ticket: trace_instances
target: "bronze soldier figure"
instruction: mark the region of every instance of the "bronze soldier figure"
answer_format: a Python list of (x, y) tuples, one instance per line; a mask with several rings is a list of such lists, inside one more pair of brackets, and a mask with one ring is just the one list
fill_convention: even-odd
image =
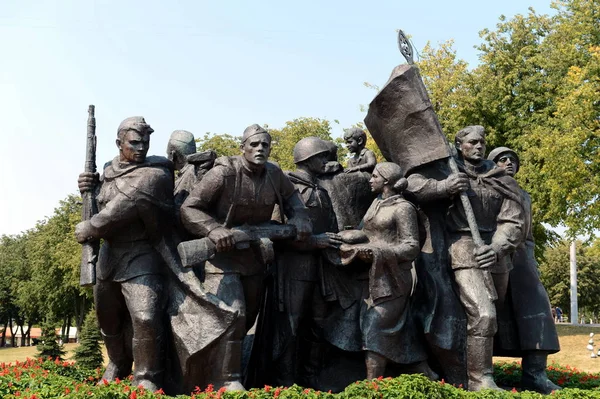
[(177, 130), (172, 133), (167, 146), (167, 156), (174, 164), (176, 173), (175, 184), (175, 203), (178, 209), (196, 184), (207, 171), (211, 169), (216, 158), (216, 153), (211, 150), (197, 153), (195, 139), (193, 134), (184, 130)]
[[(533, 390), (545, 394), (549, 394), (553, 391), (561, 388), (548, 379), (546, 372), (548, 354), (559, 352), (560, 347), (547, 292), (540, 281), (538, 267), (534, 252), (535, 247), (532, 226), (531, 198), (526, 191), (521, 190), (524, 202), (526, 239), (517, 249), (512, 258), (513, 268), (510, 272), (509, 279), (509, 293), (505, 307), (509, 320), (505, 320), (499, 316), (499, 331), (497, 338), (498, 355), (522, 357), (522, 378), (521, 385), (522, 389)], [(520, 161), (516, 152), (506, 147), (499, 147), (490, 152), (488, 159), (494, 162), (510, 176), (514, 176), (519, 171)], [(506, 334), (503, 327), (508, 324)]]
[[(337, 222), (328, 192), (320, 186), (317, 177), (327, 169), (331, 148), (330, 143), (316, 137), (308, 137), (300, 140), (294, 147), (293, 154), (297, 170), (287, 174), (290, 180), (298, 190), (304, 204), (307, 208), (312, 225), (312, 235), (307, 241), (284, 242), (277, 249), (277, 271), (279, 290), (283, 307), (282, 311), (277, 313), (273, 345), (275, 365), (273, 369), (277, 377), (273, 384), (287, 386), (300, 382), (297, 377), (299, 363), (298, 358), (307, 359), (302, 366), (308, 366), (308, 374), (315, 374), (321, 356), (319, 342), (322, 337), (313, 318), (319, 317), (318, 310), (323, 308), (322, 303), (315, 298), (321, 294), (319, 282), (323, 275), (323, 262), (320, 249), (339, 246), (341, 242), (335, 234), (338, 230)], [(300, 354), (298, 348), (300, 339), (303, 341), (303, 349), (309, 353)], [(312, 376), (303, 376), (306, 380)]]
[(95, 186), (99, 191), (97, 196), (100, 212), (89, 220), (77, 224), (75, 233), (77, 240), (83, 242), (92, 239), (105, 239), (100, 251), (97, 269), (97, 282), (94, 288), (94, 298), (99, 323), (109, 357), (109, 363), (103, 377), (109, 381), (129, 375), (133, 361), (135, 365), (133, 385), (141, 385), (152, 392), (162, 385), (164, 366), (165, 321), (164, 316), (166, 294), (164, 283), (166, 266), (156, 247), (164, 230), (168, 230), (172, 223), (173, 173), (172, 163), (164, 157), (147, 156), (152, 129), (142, 117), (129, 117), (120, 124), (116, 142), (120, 154), (106, 165), (100, 184), (96, 186), (97, 174), (86, 173), (80, 174), (79, 185), (81, 192), (92, 190)]
[(348, 161), (347, 167), (345, 170), (346, 173), (358, 172), (358, 171), (371, 173), (373, 170), (377, 162), (375, 155), (372, 151), (366, 148), (367, 136), (365, 131), (359, 128), (350, 128), (345, 131), (344, 138), (348, 149), (352, 156)]
[(447, 223), (450, 244), (449, 249), (450, 260), (460, 299), (467, 316), (467, 332), (466, 351), (468, 390), (475, 391), (486, 388), (499, 389), (493, 379), (492, 353), (493, 349), (493, 338), (497, 328), (495, 301), (502, 303), (506, 293), (511, 263), (508, 259), (524, 239), (525, 215), (518, 186), (513, 178), (505, 174), (504, 170), (484, 158), (486, 142), (483, 126), (469, 126), (456, 133), (455, 145), (459, 155), (459, 169), (469, 177), (470, 186), (467, 192), (476, 218), (478, 229), (486, 245), (476, 248), (462, 204), (456, 198), (448, 210)]
[(306, 210), (295, 187), (276, 165), (268, 162), (271, 146), (271, 137), (267, 131), (254, 123), (243, 132), (241, 148), (243, 155), (217, 158), (214, 166), (196, 186), (181, 207), (182, 222), (188, 232), (197, 237), (208, 237), (216, 246), (218, 252), (215, 257), (205, 262), (205, 289), (219, 297), (228, 305), (239, 311), (239, 316), (218, 341), (211, 357), (208, 380), (217, 387), (224, 387), (228, 390), (243, 390), (241, 375), (242, 340), (255, 321), (259, 308), (266, 263), (272, 261), (272, 248), (254, 245), (244, 249), (237, 249), (232, 227), (270, 223), (276, 202), (289, 218), (288, 223), (296, 226), (299, 239), (304, 240), (311, 236), (312, 230)]

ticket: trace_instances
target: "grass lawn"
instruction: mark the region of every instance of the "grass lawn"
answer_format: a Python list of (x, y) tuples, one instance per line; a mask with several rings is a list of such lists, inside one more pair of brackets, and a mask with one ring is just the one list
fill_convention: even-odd
[[(596, 334), (596, 353), (600, 347), (600, 327), (574, 326), (567, 324), (558, 324), (557, 329), (559, 336), (561, 347), (561, 351), (555, 354), (549, 356), (549, 363), (555, 363), (565, 366), (570, 366), (586, 372), (600, 372), (600, 357), (595, 359), (590, 358), (590, 352), (586, 348), (589, 338), (589, 334), (592, 332)], [(37, 352), (36, 347), (22, 347), (18, 348), (0, 348), (0, 363), (7, 362), (23, 361), (36, 356)], [(64, 345), (66, 352), (66, 359), (71, 359), (78, 344), (71, 343)], [(496, 357), (495, 360), (499, 360), (513, 362), (521, 359)], [(106, 351), (103, 348), (105, 363), (107, 363)]]
[[(594, 339), (596, 352), (600, 349), (600, 327), (576, 326), (568, 324), (557, 324), (557, 330), (561, 347), (561, 351), (548, 357), (548, 363), (555, 363), (564, 366), (570, 366), (586, 372), (600, 372), (600, 358), (590, 358), (590, 352), (586, 349), (589, 339), (589, 334), (593, 332), (595, 335)], [(519, 360), (515, 358), (504, 358), (496, 357), (495, 360), (500, 360), (512, 362)]]
[[(19, 361), (24, 361), (28, 358), (35, 358), (37, 354), (37, 350), (35, 346), (29, 347), (5, 348), (0, 348), (0, 363), (6, 362), (4, 363)], [(74, 350), (80, 344), (74, 343), (69, 343), (64, 345), (65, 353), (65, 360), (71, 360), (74, 354)], [(105, 358), (105, 365), (107, 362), (107, 358), (106, 351), (103, 346), (104, 360)]]

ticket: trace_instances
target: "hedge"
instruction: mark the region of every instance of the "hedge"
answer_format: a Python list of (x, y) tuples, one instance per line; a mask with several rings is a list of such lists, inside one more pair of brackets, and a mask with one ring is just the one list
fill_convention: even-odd
[[(548, 373), (551, 380), (566, 388), (549, 396), (526, 391), (521, 393), (517, 389), (520, 378), (520, 365), (513, 363), (500, 363), (495, 365), (495, 377), (498, 384), (509, 389), (503, 392), (487, 391), (469, 392), (441, 381), (433, 382), (420, 375), (404, 375), (394, 378), (380, 378), (372, 380), (358, 381), (339, 393), (323, 392), (303, 388), (296, 385), (287, 388), (266, 386), (261, 389), (253, 389), (247, 392), (226, 392), (214, 390), (212, 386), (202, 389), (198, 387), (189, 395), (178, 395), (177, 399), (261, 399), (293, 399), (298, 398), (321, 399), (387, 399), (396, 398), (427, 399), (464, 399), (520, 398), (527, 399), (548, 397), (565, 399), (570, 398), (600, 398), (600, 374), (590, 374), (581, 372), (568, 366), (564, 367), (554, 365), (548, 366)], [(30, 360), (25, 362), (5, 363), (0, 364), (0, 397), (8, 399), (39, 399), (62, 398), (80, 399), (87, 398), (114, 399), (129, 399), (172, 398), (161, 391), (149, 392), (140, 387), (132, 387), (130, 383), (131, 378), (110, 383), (100, 380), (102, 370), (98, 369), (91, 373), (84, 369), (78, 367), (72, 362), (47, 359)]]

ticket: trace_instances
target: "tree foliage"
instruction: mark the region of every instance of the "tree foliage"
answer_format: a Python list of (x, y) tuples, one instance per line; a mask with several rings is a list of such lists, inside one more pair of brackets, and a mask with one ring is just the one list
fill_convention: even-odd
[(102, 338), (94, 309), (91, 309), (88, 313), (82, 326), (82, 329), (79, 338), (80, 345), (76, 348), (74, 358), (79, 366), (88, 369), (93, 370), (103, 365), (103, 358), (102, 349), (100, 343)]
[(5, 324), (11, 319), (21, 328), (25, 326), (30, 327), (51, 314), (58, 320), (62, 320), (65, 327), (74, 324), (79, 325), (91, 303), (91, 290), (79, 287), (79, 267), (81, 256), (81, 246), (74, 240), (74, 228), (81, 216), (81, 206), (79, 197), (72, 195), (61, 201), (51, 217), (37, 223), (34, 228), (15, 236), (1, 236), (0, 241), (0, 300), (2, 304), (0, 308), (0, 322)]
[[(527, 15), (517, 15), (510, 19), (501, 16), (495, 30), (487, 29), (480, 32), (483, 42), (478, 48), (480, 64), (471, 70), (467, 69), (465, 63), (457, 59), (450, 40), (436, 49), (426, 46), (419, 64), (435, 110), (447, 135), (451, 138), (463, 125), (480, 124), (487, 129), (489, 150), (499, 146), (509, 146), (519, 153), (522, 163), (517, 180), (532, 195), (534, 221), (554, 226), (565, 224), (572, 235), (592, 232), (600, 227), (600, 204), (597, 200), (600, 193), (600, 159), (598, 152), (600, 141), (600, 3), (593, 0), (565, 0), (553, 3), (557, 13), (553, 16), (541, 15), (530, 9)], [(535, 231), (544, 232), (538, 225)]]
[(272, 143), (271, 160), (277, 162), (283, 170), (295, 170), (296, 168), (293, 159), (293, 149), (296, 143), (303, 138), (311, 136), (315, 136), (325, 140), (332, 140), (331, 133), (331, 125), (328, 120), (317, 118), (298, 118), (287, 122), (283, 128), (279, 129), (269, 129), (273, 141)]
[(42, 324), (42, 330), (40, 340), (40, 342), (37, 347), (38, 352), (37, 357), (45, 359), (49, 358), (62, 360), (65, 353), (63, 346), (58, 342), (58, 337), (56, 333), (56, 327), (52, 321), (47, 321)]
[(234, 136), (227, 134), (213, 134), (208, 132), (201, 138), (196, 139), (198, 151), (214, 150), (217, 154), (217, 156), (231, 156), (240, 154), (240, 148), (241, 136)]
[[(578, 273), (577, 277), (578, 281), (577, 286), (579, 314), (590, 316), (600, 316), (600, 303), (598, 299), (600, 295), (600, 255), (600, 241), (596, 241), (590, 245), (579, 241), (576, 244), (576, 256)], [(540, 265), (541, 280), (547, 290), (552, 306), (559, 306), (564, 310), (570, 309), (570, 241), (560, 241), (546, 249), (543, 260)]]

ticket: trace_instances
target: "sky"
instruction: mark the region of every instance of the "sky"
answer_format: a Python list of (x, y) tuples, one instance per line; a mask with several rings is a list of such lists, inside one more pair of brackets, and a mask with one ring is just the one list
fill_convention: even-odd
[(154, 129), (149, 154), (164, 155), (171, 131), (185, 128), (200, 137), (206, 132), (240, 135), (246, 126), (257, 123), (277, 128), (298, 117), (316, 117), (340, 121), (334, 125), (334, 136), (366, 117), (359, 105), (368, 104), (376, 93), (362, 84), (383, 85), (396, 65), (404, 62), (396, 44), (398, 28), (410, 35), (418, 52), (430, 41), (434, 46), (453, 38), (457, 55), (474, 67), (478, 62), (479, 31), (485, 28), (494, 29), (501, 15), (526, 14), (531, 6), (539, 13), (551, 13), (550, 0), (458, 1), (433, 0), (427, 1), (383, 0), (374, 2), (346, 0), (263, 1), (143, 0), (1, 0), (0, 18), (0, 234), (19, 234), (52, 214), (60, 200), (77, 191), (76, 180), (84, 165), (88, 104), (96, 105), (99, 168), (118, 154), (115, 144), (117, 126), (124, 118), (141, 114)]

